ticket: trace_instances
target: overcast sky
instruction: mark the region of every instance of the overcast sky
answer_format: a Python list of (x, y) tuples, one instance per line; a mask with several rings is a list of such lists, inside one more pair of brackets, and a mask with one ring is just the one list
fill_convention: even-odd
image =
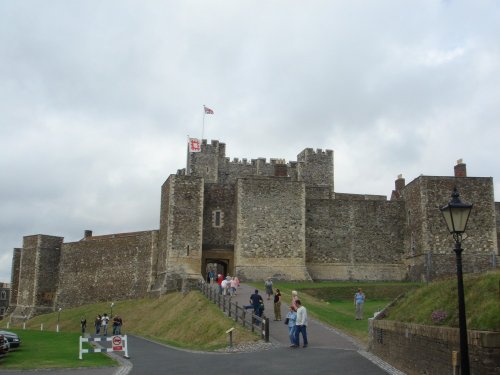
[(97, 235), (159, 228), (160, 187), (169, 175), (186, 166), (186, 136), (201, 137), (204, 103), (216, 113), (206, 117), (204, 137), (226, 143), (226, 155), (232, 158), (284, 158), (291, 162), (306, 147), (335, 150), (335, 192), (390, 195), (397, 175), (402, 173), (408, 183), (420, 175), (452, 175), (456, 159), (463, 158), (470, 176), (494, 176), (496, 201), (500, 196), (499, 142), (500, 98), (500, 4), (497, 0), (485, 1), (390, 0), (366, 1), (229, 1), (26, 1), (2, 0), (0, 10), (0, 281), (10, 282), (12, 248), (21, 247), (24, 235), (43, 234), (62, 236), (68, 242), (80, 240), (86, 228)]

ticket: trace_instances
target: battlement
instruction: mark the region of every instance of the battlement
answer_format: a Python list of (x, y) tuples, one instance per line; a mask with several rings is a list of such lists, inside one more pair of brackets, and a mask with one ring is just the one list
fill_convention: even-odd
[(247, 158), (244, 158), (240, 159), (236, 157), (231, 161), (230, 158), (226, 157), (225, 159), (227, 164), (242, 165), (250, 165), (255, 166), (259, 164), (263, 166), (288, 165), (287, 164), (285, 159), (277, 158), (271, 158), (269, 162), (270, 163), (268, 163), (266, 158), (262, 158), (252, 159), (251, 158), (250, 163)]
[(329, 158), (333, 158), (333, 150), (325, 149), (327, 150), (318, 149), (314, 150), (313, 148), (307, 148), (297, 155), (297, 161), (307, 161), (310, 159), (317, 159), (322, 157)]
[[(213, 139), (210, 143), (204, 138), (201, 142), (201, 151), (188, 153), (188, 163), (185, 174), (204, 178), (206, 183), (234, 183), (238, 178), (252, 176), (262, 176), (289, 177), (293, 180), (303, 181), (309, 186), (330, 186), (333, 191), (333, 151), (309, 148), (304, 149), (298, 156), (296, 161), (287, 161), (283, 158), (274, 158), (268, 159), (261, 157), (255, 159), (239, 158), (230, 158), (225, 156), (225, 144)], [(177, 174), (184, 174), (181, 169)]]

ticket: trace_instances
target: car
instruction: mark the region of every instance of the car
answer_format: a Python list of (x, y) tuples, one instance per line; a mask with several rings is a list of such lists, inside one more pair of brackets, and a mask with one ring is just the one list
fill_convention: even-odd
[(3, 336), (5, 335), (0, 334), (0, 358), (7, 354), (7, 353), (9, 350), (10, 346), (8, 341), (6, 337)]
[(19, 347), (21, 343), (21, 339), (20, 338), (16, 333), (8, 331), (2, 330), (0, 330), (0, 335), (3, 335), (8, 342), (10, 346), (11, 349)]

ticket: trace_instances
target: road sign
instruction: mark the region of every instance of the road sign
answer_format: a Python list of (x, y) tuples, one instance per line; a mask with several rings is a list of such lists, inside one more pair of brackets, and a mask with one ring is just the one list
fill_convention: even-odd
[(122, 340), (121, 336), (113, 336), (112, 339), (112, 347), (113, 351), (122, 351), (123, 349)]

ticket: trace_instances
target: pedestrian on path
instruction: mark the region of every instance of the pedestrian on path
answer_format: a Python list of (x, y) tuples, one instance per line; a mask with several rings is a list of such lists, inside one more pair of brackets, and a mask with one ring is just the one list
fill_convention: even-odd
[(297, 307), (298, 305), (297, 314), (295, 332), (295, 345), (296, 347), (300, 346), (300, 334), (302, 334), (303, 342), (303, 346), (305, 349), (308, 345), (307, 330), (307, 311), (305, 307), (301, 305), (301, 301), (297, 298), (296, 303)]
[(362, 320), (363, 318), (363, 306), (366, 298), (364, 293), (363, 293), (361, 288), (359, 288), (357, 293), (354, 295), (355, 315), (355, 319), (358, 320)]
[(265, 281), (265, 289), (267, 296), (267, 300), (270, 300), (271, 295), (273, 295), (273, 283), (270, 277)]
[(291, 303), (294, 307), (296, 311), (298, 307), (296, 303), (296, 302), (298, 299), (298, 295), (297, 291), (293, 290), (295, 291), (292, 291), (292, 299)]
[(281, 294), (279, 289), (276, 289), (276, 291), (274, 295), (274, 307), (275, 321), (281, 321)]
[(295, 344), (295, 330), (297, 314), (296, 315), (295, 307), (291, 305), (288, 312), (285, 321), (285, 325), (287, 323), (290, 342), (290, 347), (297, 347), (297, 344)]
[(260, 317), (262, 316), (264, 309), (264, 304), (263, 299), (261, 295), (259, 295), (257, 288), (254, 293), (250, 297), (250, 303), (252, 306), (254, 310), (254, 314)]

